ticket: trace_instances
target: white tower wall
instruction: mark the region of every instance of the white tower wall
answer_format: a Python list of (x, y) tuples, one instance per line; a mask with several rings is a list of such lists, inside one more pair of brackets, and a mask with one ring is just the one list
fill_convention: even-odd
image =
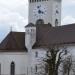
[(26, 31), (25, 40), (25, 46), (28, 48), (26, 49), (30, 49), (28, 50), (32, 49), (32, 47), (36, 41), (36, 27), (28, 27), (27, 29), (26, 27)]
[[(29, 0), (29, 15), (28, 18), (29, 20), (28, 21), (29, 21), (29, 23), (34, 23), (35, 24), (38, 19), (43, 19), (45, 24), (51, 23), (53, 26), (55, 26), (55, 21), (57, 19), (58, 20), (58, 25), (60, 25), (61, 24), (61, 0), (46, 0), (46, 1), (42, 1), (42, 0), (38, 2), (30, 2), (30, 0)], [(41, 8), (40, 9), (41, 11), (43, 11), (45, 14), (42, 14), (41, 15), (38, 12), (39, 9), (37, 9), (37, 6), (40, 6), (41, 5)], [(55, 12), (58, 11), (58, 13)], [(35, 0), (34, 1), (35, 1)], [(36, 0), (37, 1), (37, 0)], [(35, 16), (36, 15), (36, 16)]]

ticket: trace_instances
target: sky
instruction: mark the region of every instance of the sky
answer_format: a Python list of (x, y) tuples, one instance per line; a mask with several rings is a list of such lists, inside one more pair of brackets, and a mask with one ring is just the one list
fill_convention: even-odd
[[(0, 0), (0, 43), (11, 30), (12, 28), (12, 31), (24, 31), (24, 29), (25, 31), (24, 26), (28, 24), (28, 0)], [(61, 17), (62, 19), (61, 18), (61, 23), (62, 25), (66, 24), (75, 23), (75, 0), (62, 0), (62, 9), (61, 7), (62, 11)]]

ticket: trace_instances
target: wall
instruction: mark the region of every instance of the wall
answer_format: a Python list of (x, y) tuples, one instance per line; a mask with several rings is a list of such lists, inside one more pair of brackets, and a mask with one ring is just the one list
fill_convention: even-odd
[[(33, 70), (36, 74), (35, 67), (37, 64), (40, 64), (39, 59), (41, 59), (45, 57), (46, 51), (49, 49), (38, 48), (40, 49), (34, 49), (32, 53), (32, 58), (33, 56), (32, 61), (33, 66), (34, 64), (34, 68), (33, 69), (35, 70)], [(59, 47), (61, 48), (59, 49), (63, 49), (64, 48), (68, 50), (69, 52), (70, 55), (71, 53), (73, 61), (75, 61), (75, 45), (73, 44), (67, 44)], [(35, 57), (35, 53), (38, 52), (38, 57)], [(42, 62), (41, 66), (43, 64)], [(41, 71), (40, 69), (39, 71)], [(59, 74), (60, 75), (60, 71)], [(71, 73), (73, 73), (72, 71)], [(39, 73), (39, 72), (38, 71), (38, 73)], [(61, 75), (62, 75), (62, 74), (61, 73)], [(71, 75), (71, 74), (70, 73), (70, 75)]]
[(6, 74), (10, 75), (10, 65), (13, 60), (15, 64), (15, 74), (26, 74), (27, 72), (27, 53), (23, 52), (2, 52), (4, 53), (0, 53), (0, 57), (1, 69), (1, 74)]
[[(41, 65), (44, 65), (42, 59), (45, 58), (46, 51), (47, 49), (42, 48), (38, 48), (36, 49), (32, 49), (32, 75), (35, 75), (35, 73), (39, 73), (40, 73), (42, 68), (38, 68), (41, 67)], [(36, 52), (38, 52), (38, 56), (36, 58)], [(36, 65), (37, 67), (37, 72), (36, 71)]]
[[(37, 20), (37, 19), (41, 19), (41, 17), (38, 15), (38, 11), (36, 9), (37, 9), (37, 5), (43, 5), (43, 7), (46, 7), (46, 11), (47, 11), (47, 13), (46, 16), (44, 17), (42, 19), (44, 19), (45, 24), (48, 24), (49, 22), (51, 23), (52, 22), (51, 19), (52, 19), (52, 16), (51, 15), (52, 15), (52, 12), (51, 11), (53, 10), (51, 9), (52, 8), (52, 1), (49, 2), (48, 1), (43, 1), (43, 2), (36, 2), (36, 3), (31, 3), (29, 4), (29, 16), (28, 16), (28, 19), (29, 19), (29, 24), (31, 22), (35, 24)], [(35, 15), (34, 15), (34, 10), (37, 15), (40, 17), (35, 17)], [(36, 10), (36, 11), (35, 10)]]
[[(28, 59), (28, 53), (24, 52), (1, 52), (0, 55), (1, 71), (1, 74), (5, 74), (10, 75), (10, 65), (13, 60), (15, 63), (15, 74), (26, 74), (27, 75)], [(45, 56), (47, 49), (39, 48), (37, 49), (32, 49), (32, 57), (31, 62), (33, 69), (32, 70), (35, 74), (35, 67), (38, 63), (39, 64), (38, 60), (44, 58), (42, 57), (46, 57)], [(65, 46), (71, 53), (74, 58), (75, 56), (75, 45), (71, 45), (73, 44), (69, 45), (65, 45)], [(35, 53), (38, 52), (38, 57), (35, 57)]]

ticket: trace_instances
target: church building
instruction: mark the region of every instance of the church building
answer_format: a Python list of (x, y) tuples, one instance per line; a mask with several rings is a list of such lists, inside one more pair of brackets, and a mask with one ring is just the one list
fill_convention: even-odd
[(74, 55), (75, 45), (75, 24), (63, 25), (62, 27), (61, 22), (61, 4), (62, 0), (29, 0), (29, 5), (28, 12), (29, 10), (28, 21), (28, 25), (25, 26), (25, 32), (17, 32), (11, 31), (0, 44), (0, 74), (5, 75), (37, 75), (38, 69), (39, 68), (38, 65), (40, 65), (40, 59), (44, 57), (45, 57), (45, 55), (47, 51), (51, 44), (52, 45), (60, 45), (60, 47), (64, 46), (68, 49), (74, 52), (73, 53)]

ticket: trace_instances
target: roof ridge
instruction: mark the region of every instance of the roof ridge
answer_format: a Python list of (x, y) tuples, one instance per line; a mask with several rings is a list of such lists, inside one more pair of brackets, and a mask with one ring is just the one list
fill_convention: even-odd
[[(71, 24), (65, 24), (60, 26), (69, 26), (69, 25), (75, 25), (75, 23), (71, 23)], [(59, 27), (61, 27), (59, 26)]]
[(13, 31), (10, 33), (25, 33), (23, 32), (18, 31), (20, 32), (17, 31)]

